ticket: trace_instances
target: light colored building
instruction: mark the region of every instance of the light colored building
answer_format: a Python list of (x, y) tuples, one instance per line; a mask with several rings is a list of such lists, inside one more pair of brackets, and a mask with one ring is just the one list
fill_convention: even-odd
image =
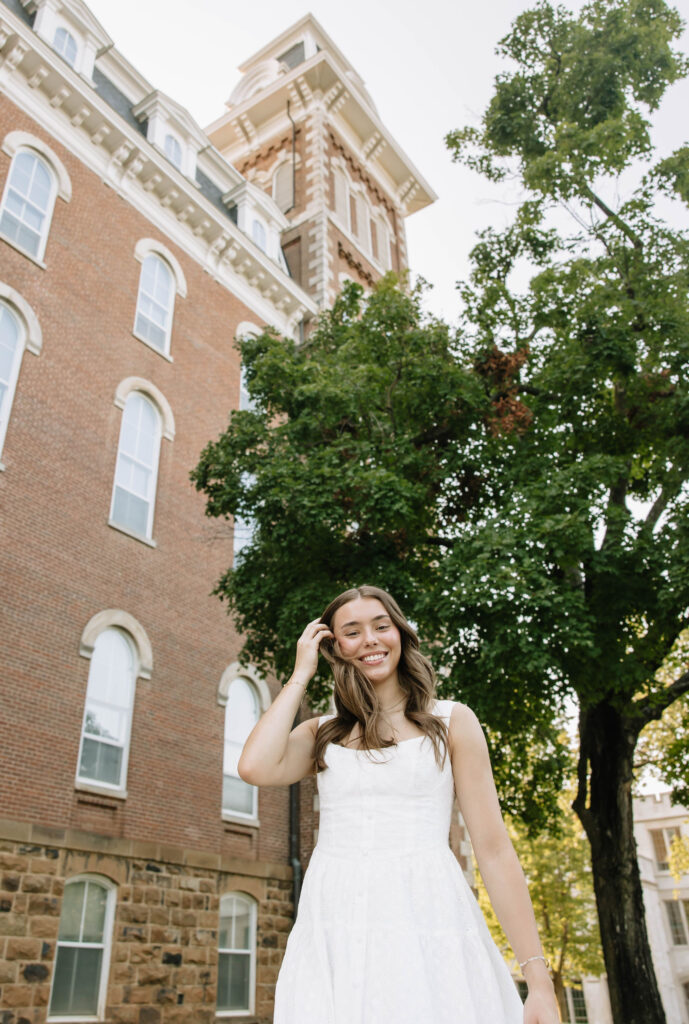
[(672, 806), (669, 793), (664, 792), (637, 798), (634, 803), (635, 830), (644, 895), (647, 926), (655, 970), (668, 1024), (689, 1024), (689, 874), (684, 874), (678, 882), (670, 873), (668, 859), (670, 842), (678, 834), (689, 838), (689, 810), (680, 806)]

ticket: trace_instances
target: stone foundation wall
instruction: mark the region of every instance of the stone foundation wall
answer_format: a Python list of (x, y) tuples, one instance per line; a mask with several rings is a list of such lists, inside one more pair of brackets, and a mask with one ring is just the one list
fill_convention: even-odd
[(0, 1024), (44, 1024), (47, 1017), (64, 887), (70, 878), (88, 873), (108, 879), (116, 885), (116, 905), (110, 956), (105, 1021), (109, 1024), (209, 1024), (216, 1016), (219, 911), (221, 895), (232, 892), (246, 893), (257, 901), (255, 1014), (231, 1019), (246, 1024), (271, 1024), (274, 988), (292, 920), (292, 869), (284, 865), (245, 861), (151, 843), (112, 839), (73, 830), (50, 829), (0, 821)]

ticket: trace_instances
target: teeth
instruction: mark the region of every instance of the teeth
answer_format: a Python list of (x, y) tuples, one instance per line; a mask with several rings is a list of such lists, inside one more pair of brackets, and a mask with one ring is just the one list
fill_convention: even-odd
[(362, 660), (366, 663), (373, 664), (383, 660), (385, 656), (383, 653), (379, 655), (375, 655), (364, 657)]

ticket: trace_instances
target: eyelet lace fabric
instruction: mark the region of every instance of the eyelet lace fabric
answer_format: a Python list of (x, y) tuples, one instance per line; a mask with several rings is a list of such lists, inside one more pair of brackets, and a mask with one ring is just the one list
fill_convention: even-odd
[[(330, 744), (325, 752), (326, 770), (317, 775), (320, 809), (319, 838), (304, 876), (296, 920), (290, 934), (275, 990), (274, 1024), (522, 1024), (523, 1007), (508, 969), (491, 937), (476, 900), (448, 843), (455, 784), (449, 754), (439, 770), (431, 741), (424, 736), (400, 742), (397, 746), (367, 753)], [(453, 701), (436, 701), (433, 711), (449, 722)]]

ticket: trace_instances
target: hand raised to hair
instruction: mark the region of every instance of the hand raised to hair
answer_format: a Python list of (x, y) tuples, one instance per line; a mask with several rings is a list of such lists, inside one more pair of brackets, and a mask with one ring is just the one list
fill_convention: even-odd
[(333, 638), (333, 634), (327, 625), (319, 620), (314, 620), (307, 625), (297, 643), (295, 666), (292, 677), (305, 684), (312, 678), (316, 671), (318, 662), (319, 645), (324, 638)]

